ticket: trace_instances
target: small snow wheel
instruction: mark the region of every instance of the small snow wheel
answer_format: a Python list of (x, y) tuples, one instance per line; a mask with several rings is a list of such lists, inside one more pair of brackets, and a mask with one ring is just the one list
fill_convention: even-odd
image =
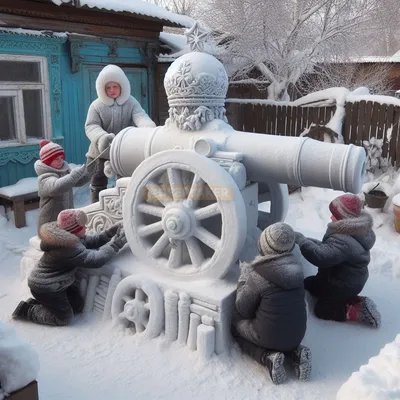
[(136, 276), (129, 276), (121, 281), (118, 285), (113, 296), (111, 311), (112, 319), (115, 320), (124, 327), (129, 328), (136, 333), (149, 338), (153, 338), (159, 336), (164, 326), (164, 304), (163, 295), (156, 283), (148, 279)]
[(183, 280), (199, 278), (217, 279), (226, 274), (231, 266), (237, 261), (246, 239), (247, 225), (246, 209), (243, 198), (233, 178), (220, 166), (215, 161), (189, 150), (167, 150), (156, 154), (143, 161), (134, 172), (124, 197), (123, 212), (124, 227), (127, 239), (133, 254), (146, 264), (149, 269), (154, 268), (159, 273)]

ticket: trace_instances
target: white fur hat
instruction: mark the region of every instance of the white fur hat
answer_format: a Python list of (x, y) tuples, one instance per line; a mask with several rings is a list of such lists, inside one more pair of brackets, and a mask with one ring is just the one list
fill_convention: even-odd
[(292, 251), (295, 245), (295, 235), (293, 230), (289, 224), (278, 222), (266, 228), (262, 233), (259, 240), (258, 245), (259, 251), (261, 255), (273, 254), (277, 254)]
[(119, 84), (121, 88), (121, 92), (120, 96), (116, 100), (117, 104), (122, 105), (127, 101), (131, 94), (131, 88), (130, 83), (127, 77), (121, 68), (115, 65), (110, 64), (103, 68), (99, 74), (96, 80), (96, 90), (98, 97), (103, 104), (110, 106), (114, 103), (114, 99), (107, 96), (105, 89), (106, 84), (109, 82), (115, 82)]

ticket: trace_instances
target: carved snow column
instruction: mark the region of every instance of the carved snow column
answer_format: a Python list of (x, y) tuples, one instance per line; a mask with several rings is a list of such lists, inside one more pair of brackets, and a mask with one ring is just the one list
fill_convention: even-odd
[(165, 320), (165, 336), (167, 340), (172, 342), (176, 340), (178, 336), (178, 302), (179, 296), (171, 290), (167, 290), (164, 296)]
[(190, 316), (190, 321), (188, 337), (187, 342), (188, 347), (193, 351), (195, 351), (197, 347), (197, 329), (201, 323), (201, 317), (195, 313), (191, 313)]
[(209, 359), (215, 351), (216, 336), (215, 331), (214, 324), (214, 320), (210, 316), (204, 315), (201, 318), (202, 324), (198, 326), (197, 331), (197, 350), (203, 358)]
[(179, 297), (178, 308), (178, 317), (179, 322), (178, 327), (178, 342), (181, 344), (186, 344), (188, 336), (189, 331), (190, 311), (190, 306), (191, 300), (189, 295), (185, 293), (180, 293)]
[(111, 319), (111, 311), (112, 299), (115, 291), (119, 283), (122, 279), (122, 275), (120, 269), (116, 268), (113, 273), (113, 274), (110, 279), (107, 292), (106, 300), (105, 302), (103, 316), (103, 320), (107, 320)]
[(89, 279), (88, 285), (85, 298), (85, 303), (83, 311), (84, 314), (87, 314), (93, 310), (95, 297), (96, 293), (96, 288), (97, 286), (100, 282), (100, 276), (95, 275), (97, 276), (90, 276)]

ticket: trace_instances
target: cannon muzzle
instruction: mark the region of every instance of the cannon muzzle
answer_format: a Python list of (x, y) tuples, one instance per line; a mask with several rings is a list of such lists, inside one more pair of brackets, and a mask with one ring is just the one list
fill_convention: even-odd
[(240, 153), (244, 156), (241, 161), (245, 166), (248, 180), (256, 182), (265, 182), (272, 181), (293, 185), (322, 187), (347, 192), (358, 193), (362, 187), (365, 170), (365, 152), (363, 148), (355, 145), (334, 144), (322, 142), (306, 137), (288, 137), (235, 131), (230, 126), (219, 121), (221, 130), (214, 127), (209, 129), (205, 127), (199, 132), (177, 131), (175, 127), (171, 130), (166, 126), (154, 128), (127, 128), (120, 132), (113, 141), (110, 153), (111, 167), (118, 176), (131, 176), (136, 167), (145, 159), (161, 151), (175, 149), (195, 149), (195, 144), (200, 138), (210, 143), (210, 147), (220, 154), (227, 153)]

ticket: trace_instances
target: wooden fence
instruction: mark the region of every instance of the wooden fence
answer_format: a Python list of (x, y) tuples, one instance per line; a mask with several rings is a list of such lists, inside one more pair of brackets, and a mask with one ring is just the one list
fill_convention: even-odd
[[(331, 119), (336, 110), (336, 106), (322, 107), (316, 107), (282, 106), (270, 104), (236, 103), (227, 101), (226, 106), (229, 123), (236, 129), (242, 131), (274, 134), (288, 136), (298, 136), (313, 123), (324, 125)], [(389, 157), (393, 166), (400, 167), (400, 107), (391, 105), (368, 101), (362, 101), (353, 103), (346, 103), (342, 129), (342, 135), (346, 144), (352, 143), (361, 146), (363, 140), (368, 140), (373, 137), (384, 140), (383, 157)]]

